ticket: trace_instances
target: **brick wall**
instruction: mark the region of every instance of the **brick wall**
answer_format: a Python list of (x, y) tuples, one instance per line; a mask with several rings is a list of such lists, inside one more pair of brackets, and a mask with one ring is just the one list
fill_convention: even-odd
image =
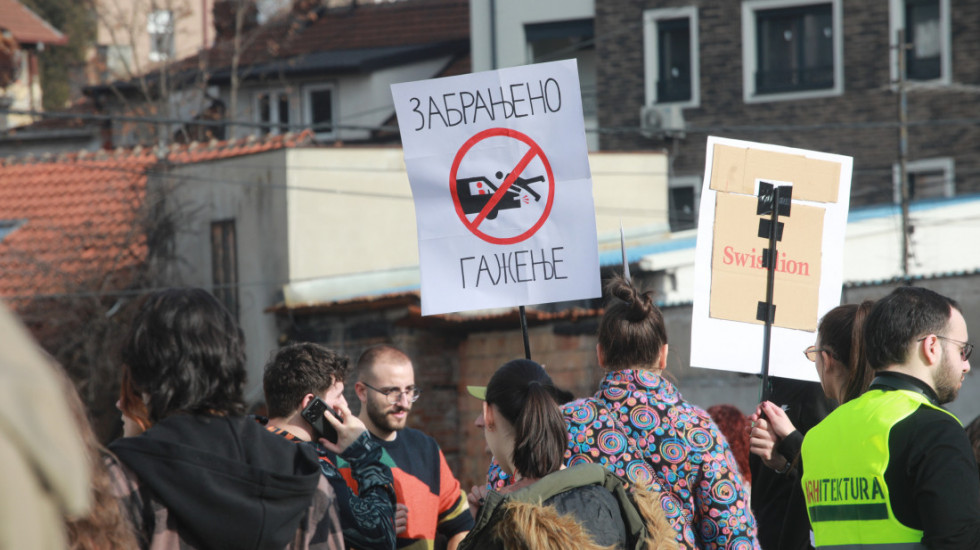
[[(844, 94), (838, 97), (746, 104), (743, 99), (741, 3), (717, 1), (611, 0), (596, 3), (596, 51), (601, 63), (597, 64), (599, 125), (612, 131), (602, 134), (600, 145), (603, 150), (634, 150), (665, 149), (670, 151), (675, 175), (703, 175), (707, 134), (849, 155), (855, 158), (852, 192), (852, 206), (892, 201), (892, 165), (898, 161), (898, 128), (886, 125), (898, 123), (898, 96), (889, 86), (888, 3), (878, 0), (849, 0), (844, 3)], [(980, 109), (980, 3), (968, 0), (951, 0), (954, 86), (912, 91), (908, 96), (910, 160), (952, 156), (956, 164), (956, 194), (980, 192), (980, 125), (975, 122)], [(686, 137), (674, 140), (645, 138), (637, 132), (640, 109), (644, 101), (644, 80), (642, 15), (644, 10), (692, 5), (699, 7), (701, 107), (683, 111), (689, 128)], [(765, 129), (769, 125), (796, 126), (790, 129)], [(950, 123), (962, 119), (973, 120), (967, 124)]]
[[(462, 325), (453, 330), (413, 328), (403, 325), (404, 310), (390, 310), (343, 316), (301, 315), (279, 318), (285, 339), (316, 341), (355, 358), (365, 347), (378, 343), (390, 343), (408, 352), (416, 367), (416, 381), (423, 389), (422, 396), (413, 408), (409, 424), (435, 437), (444, 451), (451, 468), (467, 491), (472, 485), (484, 482), (489, 461), (482, 432), (473, 425), (481, 409), (480, 401), (466, 394), (465, 385), (485, 385), (495, 370), (506, 361), (524, 356), (520, 326), (507, 330), (480, 330)], [(681, 305), (662, 309), (670, 340), (666, 376), (677, 386), (686, 400), (705, 409), (718, 403), (730, 403), (750, 414), (758, 400), (760, 385), (758, 376), (690, 367), (691, 306)], [(558, 385), (581, 397), (593, 394), (602, 376), (595, 354), (597, 320), (593, 318), (533, 327), (529, 330), (532, 358), (544, 365)], [(916, 283), (956, 299), (960, 303), (969, 327), (980, 331), (980, 295), (977, 291), (980, 274), (922, 280)], [(980, 414), (980, 384), (971, 372), (958, 399), (947, 407), (966, 423)], [(875, 299), (887, 294), (896, 285), (869, 285), (844, 289), (841, 303), (855, 303), (866, 298)], [(350, 381), (348, 399), (356, 412), (358, 405)]]
[[(464, 451), (456, 474), (467, 489), (474, 484), (484, 482), (489, 462), (483, 432), (473, 425), (482, 410), (482, 402), (470, 396), (465, 390), (465, 385), (486, 385), (497, 368), (509, 360), (525, 356), (520, 328), (515, 330), (473, 333), (463, 342), (459, 350), (460, 382), (461, 389), (457, 405), (461, 421), (459, 431)], [(533, 327), (528, 331), (532, 358), (542, 364), (557, 385), (580, 397), (593, 393), (600, 376), (595, 351), (594, 322), (586, 321), (577, 324), (581, 330), (556, 330), (553, 325)]]

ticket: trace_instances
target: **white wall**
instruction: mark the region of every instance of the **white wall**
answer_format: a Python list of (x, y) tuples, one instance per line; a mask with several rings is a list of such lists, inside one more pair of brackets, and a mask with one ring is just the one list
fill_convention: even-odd
[(167, 198), (179, 214), (176, 245), (177, 263), (172, 266), (172, 281), (176, 284), (212, 289), (212, 266), (210, 225), (213, 221), (236, 219), (239, 292), (239, 322), (246, 338), (248, 382), (245, 395), (249, 401), (260, 400), (262, 370), (270, 352), (278, 347), (278, 334), (273, 317), (263, 310), (277, 302), (279, 290), (288, 279), (288, 258), (285, 226), (286, 206), (285, 151), (275, 151), (219, 161), (179, 166), (173, 173), (176, 184)]
[(593, 195), (595, 200), (597, 233), (602, 234), (614, 231), (618, 247), (620, 223), (626, 229), (647, 227), (658, 233), (669, 231), (667, 192), (667, 155), (659, 152), (643, 153), (590, 153), (589, 159), (593, 183)]
[[(947, 202), (914, 205), (910, 213), (910, 222), (914, 229), (912, 236), (912, 254), (909, 264), (909, 274), (914, 276), (980, 269), (980, 248), (976, 245), (980, 240), (980, 197), (955, 199)], [(849, 223), (847, 228), (844, 264), (844, 282), (870, 282), (901, 276), (901, 219), (897, 207), (882, 207), (882, 211), (892, 210), (890, 214)]]
[(295, 149), (289, 151), (288, 233), (289, 237), (289, 271), (292, 281), (297, 281), (418, 264), (418, 256), (414, 206), (401, 148), (345, 148)]

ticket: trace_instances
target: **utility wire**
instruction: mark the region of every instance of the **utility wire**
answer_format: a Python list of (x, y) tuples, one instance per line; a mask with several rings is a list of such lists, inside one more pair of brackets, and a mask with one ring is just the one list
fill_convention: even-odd
[[(155, 125), (165, 124), (182, 125), (186, 124), (217, 127), (230, 126), (239, 126), (274, 130), (284, 128), (294, 131), (310, 129), (315, 131), (350, 130), (375, 131), (398, 133), (398, 126), (386, 125), (357, 125), (337, 123), (309, 124), (291, 122), (287, 123), (246, 121), (225, 119), (213, 120), (124, 115), (106, 115), (91, 113), (48, 112), (44, 111), (0, 108), (0, 113), (46, 118), (104, 122), (109, 121), (140, 123)], [(897, 121), (866, 121), (864, 122), (829, 122), (810, 124), (770, 124), (686, 126), (677, 130), (690, 134), (708, 134), (722, 132), (756, 132), (813, 131), (835, 129), (896, 129), (901, 124)], [(932, 127), (937, 126), (980, 126), (980, 116), (970, 118), (952, 118), (909, 121), (908, 126)], [(586, 128), (586, 132), (597, 132), (601, 134), (638, 134), (642, 130), (639, 126), (614, 126)]]

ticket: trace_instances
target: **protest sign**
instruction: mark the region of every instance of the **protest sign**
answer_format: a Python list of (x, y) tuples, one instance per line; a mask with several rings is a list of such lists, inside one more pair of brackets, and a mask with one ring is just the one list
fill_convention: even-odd
[(760, 373), (764, 324), (759, 312), (766, 299), (768, 237), (763, 238), (760, 223), (767, 224), (768, 216), (759, 216), (760, 186), (770, 185), (792, 190), (789, 215), (779, 217), (780, 231), (775, 257), (772, 328), (769, 373), (774, 376), (817, 381), (816, 370), (801, 352), (814, 343), (818, 319), (840, 302), (843, 248), (853, 160), (849, 157), (765, 144), (710, 137), (707, 144), (706, 169), (701, 200), (695, 271), (695, 297), (692, 315), (691, 365), (695, 366), (748, 373)]
[(601, 295), (595, 217), (577, 69), (574, 61), (563, 61), (391, 85), (417, 218), (423, 315), (476, 309), (506, 307), (591, 298)]

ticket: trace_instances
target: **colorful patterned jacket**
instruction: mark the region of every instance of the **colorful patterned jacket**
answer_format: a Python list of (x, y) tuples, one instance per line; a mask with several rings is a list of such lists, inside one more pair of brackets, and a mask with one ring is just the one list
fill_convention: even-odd
[[(599, 463), (632, 483), (642, 482), (661, 492), (664, 511), (677, 533), (678, 544), (683, 548), (700, 549), (758, 549), (755, 521), (749, 507), (748, 495), (728, 444), (717, 427), (704, 410), (686, 402), (672, 384), (653, 371), (641, 370), (623, 370), (607, 374), (594, 396), (567, 403), (561, 407), (569, 430), (569, 446), (565, 456), (567, 466), (582, 463)], [(490, 473), (490, 486), (497, 489), (509, 482), (493, 464)]]

